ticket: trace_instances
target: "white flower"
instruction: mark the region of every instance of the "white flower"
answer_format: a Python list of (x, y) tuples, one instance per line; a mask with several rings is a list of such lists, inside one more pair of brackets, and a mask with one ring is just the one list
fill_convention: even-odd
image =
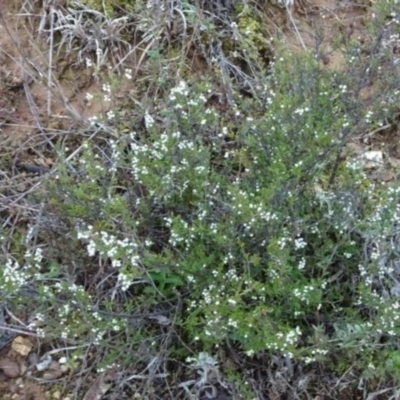
[(94, 96), (90, 93), (87, 92), (85, 96), (85, 98), (90, 104), (90, 102), (93, 98)]
[(132, 70), (130, 69), (126, 69), (124, 74), (127, 79), (131, 80), (132, 78)]
[(296, 237), (294, 244), (295, 244), (295, 248), (296, 250), (301, 249), (305, 247), (306, 247), (307, 243), (305, 242), (303, 238), (299, 237), (297, 239)]
[(85, 59), (86, 67), (88, 68), (92, 67), (93, 64), (92, 61), (88, 58)]
[(111, 93), (111, 86), (108, 84), (103, 84), (102, 89), (103, 91), (107, 93)]
[(150, 115), (148, 111), (146, 110), (144, 118), (145, 124), (145, 125), (147, 129), (153, 126), (155, 121), (154, 122), (154, 118)]
[(92, 257), (95, 255), (96, 251), (96, 246), (94, 242), (92, 241), (90, 241), (87, 246), (87, 251), (89, 256)]

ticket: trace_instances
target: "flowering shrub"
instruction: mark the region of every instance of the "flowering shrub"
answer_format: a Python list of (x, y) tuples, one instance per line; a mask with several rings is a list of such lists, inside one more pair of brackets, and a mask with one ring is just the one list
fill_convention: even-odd
[[(326, 361), (341, 348), (350, 350), (342, 357), (352, 359), (362, 343), (366, 351), (365, 368), (382, 337), (389, 341), (398, 334), (399, 325), (396, 321), (397, 297), (389, 294), (398, 287), (389, 278), (396, 272), (387, 243), (393, 232), (393, 216), (397, 211), (398, 188), (394, 187), (377, 190), (358, 165), (350, 160), (336, 167), (337, 155), (345, 143), (347, 127), (355, 124), (361, 115), (347, 113), (345, 98), (348, 88), (343, 84), (332, 90), (329, 75), (321, 72), (316, 62), (309, 58), (297, 59), (299, 76), (292, 75), (283, 61), (277, 61), (265, 85), (265, 106), (239, 102), (230, 121), (224, 119), (208, 103), (210, 88), (208, 82), (178, 82), (159, 105), (157, 115), (145, 112), (144, 129), (108, 141), (105, 148), (85, 142), (79, 155), (76, 173), (60, 167), (57, 180), (49, 180), (53, 205), (62, 204), (63, 217), (72, 224), (69, 240), (75, 247), (80, 243), (82, 260), (73, 272), (86, 278), (94, 272), (90, 264), (99, 264), (107, 278), (108, 292), (105, 284), (96, 284), (102, 294), (95, 304), (100, 309), (114, 306), (113, 299), (124, 298), (136, 311), (155, 307), (166, 298), (176, 304), (178, 294), (183, 302), (183, 313), (176, 316), (191, 346), (211, 351), (227, 340), (240, 344), (248, 356), (269, 351), (307, 362)], [(97, 312), (90, 317), (90, 329), (94, 344), (108, 331), (120, 329), (122, 322), (115, 319), (106, 323)], [(76, 311), (66, 303), (59, 311), (62, 324), (81, 322), (83, 307)], [(91, 308), (91, 297), (74, 284), (62, 289), (62, 284), (53, 285), (51, 293), (62, 291), (78, 293)], [(4, 271), (4, 285), (8, 282), (7, 267)], [(68, 329), (63, 328), (63, 337), (68, 336)]]
[[(357, 358), (358, 373), (366, 377), (398, 376), (397, 337), (400, 333), (399, 308), (399, 239), (398, 226), (400, 189), (396, 181), (389, 184), (373, 183), (358, 159), (345, 153), (347, 143), (354, 138), (383, 125), (393, 115), (400, 93), (389, 88), (399, 81), (396, 73), (383, 73), (378, 63), (396, 62), (384, 52), (378, 52), (365, 75), (360, 42), (350, 44), (345, 72), (324, 71), (315, 56), (279, 54), (247, 98), (237, 89), (228, 94), (216, 92), (211, 79), (192, 77), (166, 80), (152, 106), (140, 108), (138, 124), (131, 126), (129, 110), (137, 105), (129, 102), (123, 110), (117, 108), (89, 120), (87, 138), (72, 152), (66, 151), (42, 183), (46, 190), (35, 194), (35, 200), (46, 204), (33, 230), (18, 231), (18, 235), (4, 235), (3, 268), (0, 272), (0, 291), (5, 299), (40, 323), (35, 333), (44, 338), (62, 338), (66, 343), (98, 349), (97, 370), (132, 364), (132, 355), (155, 374), (161, 367), (160, 354), (195, 361), (192, 366), (201, 377), (186, 384), (206, 383), (212, 373), (221, 373), (215, 355), (221, 347), (234, 345), (247, 357), (270, 355), (306, 366), (317, 363), (336, 373), (345, 373)], [(384, 103), (380, 94), (366, 102), (361, 91), (374, 79), (391, 99)], [(115, 84), (104, 83), (104, 101), (110, 104), (119, 88), (117, 79)], [(132, 79), (132, 70), (126, 70), (125, 79)], [(85, 350), (75, 350), (78, 359)]]

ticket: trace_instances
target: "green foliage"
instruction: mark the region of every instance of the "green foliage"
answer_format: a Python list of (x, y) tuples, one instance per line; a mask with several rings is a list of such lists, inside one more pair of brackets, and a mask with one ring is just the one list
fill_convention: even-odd
[[(39, 232), (33, 245), (27, 231), (4, 236), (3, 268), (0, 272), (0, 290), (6, 300), (44, 323), (38, 332), (45, 337), (59, 337), (73, 344), (82, 342), (101, 349), (97, 365), (101, 371), (118, 363), (130, 366), (134, 353), (142, 356), (137, 365), (161, 353), (182, 359), (192, 353), (214, 353), (226, 343), (233, 344), (248, 357), (272, 356), (305, 365), (317, 362), (336, 374), (343, 374), (357, 362), (358, 373), (373, 378), (398, 377), (399, 362), (397, 337), (400, 333), (398, 277), (400, 273), (397, 257), (400, 246), (397, 227), (399, 184), (376, 185), (368, 178), (357, 156), (344, 156), (346, 143), (389, 119), (400, 97), (392, 88), (397, 72), (383, 74), (378, 66), (389, 61), (385, 52), (371, 56), (368, 79), (375, 78), (391, 100), (384, 105), (380, 94), (366, 102), (362, 96), (364, 68), (360, 41), (348, 44), (347, 62), (340, 73), (323, 69), (312, 54), (277, 54), (266, 75), (258, 76), (257, 90), (245, 99), (240, 90), (231, 90), (225, 102), (231, 106), (222, 113), (214, 100), (214, 80), (194, 76), (164, 79), (151, 108), (128, 101), (123, 105), (139, 114), (141, 122), (131, 129), (127, 110), (114, 109), (114, 116), (100, 115), (95, 134), (71, 155), (64, 154), (53, 168), (57, 173), (43, 180), (46, 195), (38, 199), (48, 203), (62, 229), (53, 236), (44, 230)], [(244, 11), (237, 26), (250, 30), (237, 46), (254, 54), (263, 46), (260, 23)], [(178, 346), (169, 335), (160, 336), (160, 329), (173, 323), (184, 346)], [(114, 79), (108, 93), (113, 99), (124, 82)], [(226, 368), (232, 382), (239, 380), (236, 372)], [(103, 123), (113, 124), (112, 129), (102, 131)], [(250, 399), (249, 389), (242, 389)]]
[[(235, 123), (228, 129), (218, 114), (207, 105), (208, 81), (181, 82), (170, 90), (157, 109), (165, 124), (156, 124), (150, 114), (144, 115), (146, 131), (132, 133), (110, 143), (109, 153), (105, 158), (89, 143), (84, 144), (77, 173), (60, 172), (59, 180), (52, 183), (53, 196), (56, 200), (62, 187), (65, 217), (77, 227), (75, 237), (87, 245), (89, 256), (110, 260), (116, 292), (127, 293), (134, 288), (136, 309), (168, 299), (175, 302), (177, 293), (181, 293), (184, 311), (178, 320), (191, 346), (211, 351), (226, 340), (236, 343), (249, 355), (270, 351), (307, 362), (321, 361), (340, 371), (356, 357), (365, 369), (377, 345), (376, 331), (393, 338), (400, 327), (393, 314), (398, 300), (385, 300), (385, 305), (369, 290), (378, 268), (377, 261), (364, 257), (371, 241), (391, 229), (390, 215), (395, 212), (398, 189), (381, 189), (378, 196), (360, 168), (351, 161), (337, 161), (347, 138), (347, 127), (356, 124), (359, 117), (346, 98), (352, 87), (332, 86), (333, 74), (321, 71), (313, 57), (296, 55), (275, 63), (270, 77), (266, 78), (265, 107), (254, 101), (251, 108), (238, 98), (237, 108), (244, 111), (233, 116)], [(338, 365), (331, 357), (338, 347), (345, 350)], [(121, 180), (120, 171), (130, 171), (130, 181)], [(140, 196), (133, 194), (139, 185), (143, 189)], [(124, 187), (125, 195), (118, 191), (118, 187)], [(359, 354), (360, 343), (365, 350)], [(78, 317), (72, 314), (68, 321)]]

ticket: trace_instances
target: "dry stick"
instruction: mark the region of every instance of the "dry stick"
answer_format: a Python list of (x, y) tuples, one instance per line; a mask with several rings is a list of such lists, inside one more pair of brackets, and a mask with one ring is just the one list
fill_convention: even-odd
[[(6, 32), (8, 36), (11, 40), (21, 56), (22, 56), (23, 61), (27, 62), (27, 60), (23, 53), (21, 51), (19, 45), (15, 39), (14, 38), (15, 34), (14, 36), (10, 31), (2, 13), (0, 9), (0, 21), (1, 21), (3, 25), (2, 25)], [(24, 64), (19, 64), (15, 58), (10, 54), (2, 48), (0, 48), (0, 52), (4, 54), (11, 59), (18, 65), (22, 68), (25, 73), (29, 73)]]
[(301, 36), (299, 32), (295, 22), (292, 16), (291, 7), (287, 4), (285, 4), (286, 9), (290, 20), (293, 26), (299, 41), (299, 42), (305, 51), (307, 49)]
[[(35, 119), (36, 124), (45, 138), (46, 142), (55, 149), (53, 144), (51, 142), (47, 137), (37, 115), (37, 108), (35, 103), (32, 98), (28, 88), (28, 84), (26, 80), (26, 76), (33, 78), (31, 73), (27, 67), (28, 65), (32, 67), (38, 72), (38, 68), (31, 63), (22, 52), (18, 43), (14, 38), (15, 36), (10, 31), (7, 24), (1, 11), (0, 12), (0, 20), (2, 23), (5, 30), (21, 56), (22, 62), (18, 62), (12, 55), (7, 53), (5, 50), (0, 48), (0, 52), (4, 53), (18, 65), (22, 68), (24, 75), (24, 89), (27, 100), (31, 111)], [(78, 121), (82, 119), (80, 115), (73, 109), (62, 94), (61, 89), (58, 84), (56, 88), (60, 89), (60, 93), (64, 102), (66, 109), (71, 112)], [(49, 93), (52, 87), (48, 86)], [(32, 112), (35, 108), (36, 112)]]
[(393, 125), (391, 124), (387, 124), (385, 125), (380, 127), (372, 131), (365, 134), (360, 135), (355, 139), (366, 138), (375, 135), (375, 134), (381, 132), (379, 131), (385, 130), (391, 127)]
[[(69, 111), (74, 118), (79, 121), (82, 121), (82, 116), (71, 106), (69, 102), (64, 95), (60, 86), (56, 79), (52, 83), (56, 89), (58, 89), (59, 93), (61, 96), (65, 109)], [(20, 49), (17, 45), (12, 36), (10, 37), (13, 41), (26, 64), (29, 65), (41, 75), (39, 76), (45, 76), (45, 71), (41, 70), (37, 65), (35, 65), (28, 59), (23, 55)], [(34, 47), (36, 51), (40, 52), (42, 54), (39, 49), (36, 45), (34, 41), (30, 41), (30, 45)], [(52, 49), (53, 49), (53, 28), (52, 30), (52, 37), (51, 35)], [(29, 74), (29, 71), (22, 65), (25, 73)], [(48, 90), (51, 91), (52, 89), (48, 81)], [(52, 22), (53, 20), (54, 16), (54, 12), (52, 8)], [(0, 18), (5, 22), (0, 11)], [(36, 83), (40, 84), (40, 82), (35, 78)], [(18, 62), (10, 56), (16, 63)], [(39, 127), (42, 132), (43, 133), (42, 127)], [(7, 30), (8, 34), (10, 35), (9, 31)], [(51, 58), (52, 56), (52, 50), (51, 52)], [(27, 31), (28, 35), (30, 33)], [(51, 72), (50, 66), (48, 66), (50, 69)], [(52, 57), (51, 60), (52, 63)], [(53, 78), (53, 76), (50, 77)]]
[(41, 336), (36, 333), (35, 332), (26, 330), (13, 328), (8, 326), (1, 326), (0, 324), (0, 330), (2, 330), (19, 334), (27, 335), (28, 336), (39, 337)]
[(29, 85), (25, 82), (25, 78), (24, 81), (24, 89), (25, 95), (29, 108), (38, 128), (41, 132), (47, 144), (54, 150), (56, 150), (55, 146), (47, 136), (45, 131), (38, 117), (38, 111), (37, 106), (32, 97), (31, 93), (29, 89)]
[[(146, 42), (145, 38), (144, 40), (143, 38), (139, 43), (130, 50), (116, 65), (115, 67), (114, 65), (113, 71), (115, 71), (134, 51), (138, 49), (141, 44)], [(149, 47), (149, 46), (145, 49), (146, 52)], [(142, 57), (139, 62), (141, 63), (142, 61)], [(153, 44), (154, 42), (154, 38), (153, 41), (150, 43)]]
[[(61, 88), (58, 83), (56, 79), (53, 82), (54, 87), (59, 90), (58, 91), (58, 92), (61, 96), (65, 109), (69, 111), (74, 118), (79, 121), (82, 121), (82, 118), (80, 114), (71, 106), (69, 102), (64, 95)], [(37, 70), (40, 74), (44, 76), (45, 72), (40, 70), (37, 66), (32, 64), (28, 59), (25, 59), (25, 61)], [(33, 41), (30, 42), (31, 46), (35, 46), (35, 50), (40, 51)], [(36, 80), (36, 83), (40, 84), (40, 82)]]
[(136, 77), (138, 75), (139, 71), (140, 68), (143, 62), (143, 61), (147, 54), (147, 52), (153, 45), (157, 39), (157, 37), (155, 37), (155, 38), (151, 40), (151, 42), (147, 45), (142, 54), (140, 57), (140, 58), (136, 67), (135, 73), (134, 77)]
[(48, 84), (47, 97), (47, 115), (50, 116), (51, 114), (51, 89), (52, 73), (53, 51), (54, 29), (54, 10), (52, 5), (50, 8), (51, 25), (50, 23), (50, 41), (48, 69), (48, 79), (47, 86)]

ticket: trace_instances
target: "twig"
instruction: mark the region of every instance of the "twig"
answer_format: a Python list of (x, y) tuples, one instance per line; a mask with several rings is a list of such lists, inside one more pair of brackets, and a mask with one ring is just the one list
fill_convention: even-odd
[(48, 79), (47, 86), (48, 84), (47, 97), (47, 115), (50, 116), (51, 114), (51, 99), (52, 95), (51, 91), (52, 73), (53, 54), (54, 26), (54, 10), (52, 4), (50, 7), (50, 39), (49, 52), (48, 73)]
[(167, 373), (158, 373), (160, 374), (148, 375), (137, 375), (137, 374), (129, 376), (127, 379), (127, 381), (134, 379), (143, 380), (148, 380), (151, 378), (161, 378), (163, 379), (169, 376), (169, 374)]
[(41, 336), (37, 334), (32, 331), (30, 331), (19, 329), (14, 328), (0, 325), (0, 330), (8, 331), (9, 332), (13, 332), (19, 334), (36, 337), (40, 337)]
[(285, 4), (286, 9), (290, 20), (293, 26), (299, 41), (305, 51), (307, 49), (301, 36), (299, 32), (295, 22), (292, 16), (291, 7), (287, 4)]
[(372, 136), (379, 132), (383, 130), (385, 130), (391, 127), (393, 125), (389, 124), (387, 124), (385, 125), (380, 127), (372, 131), (365, 134), (363, 134), (357, 137), (358, 138), (364, 138)]

